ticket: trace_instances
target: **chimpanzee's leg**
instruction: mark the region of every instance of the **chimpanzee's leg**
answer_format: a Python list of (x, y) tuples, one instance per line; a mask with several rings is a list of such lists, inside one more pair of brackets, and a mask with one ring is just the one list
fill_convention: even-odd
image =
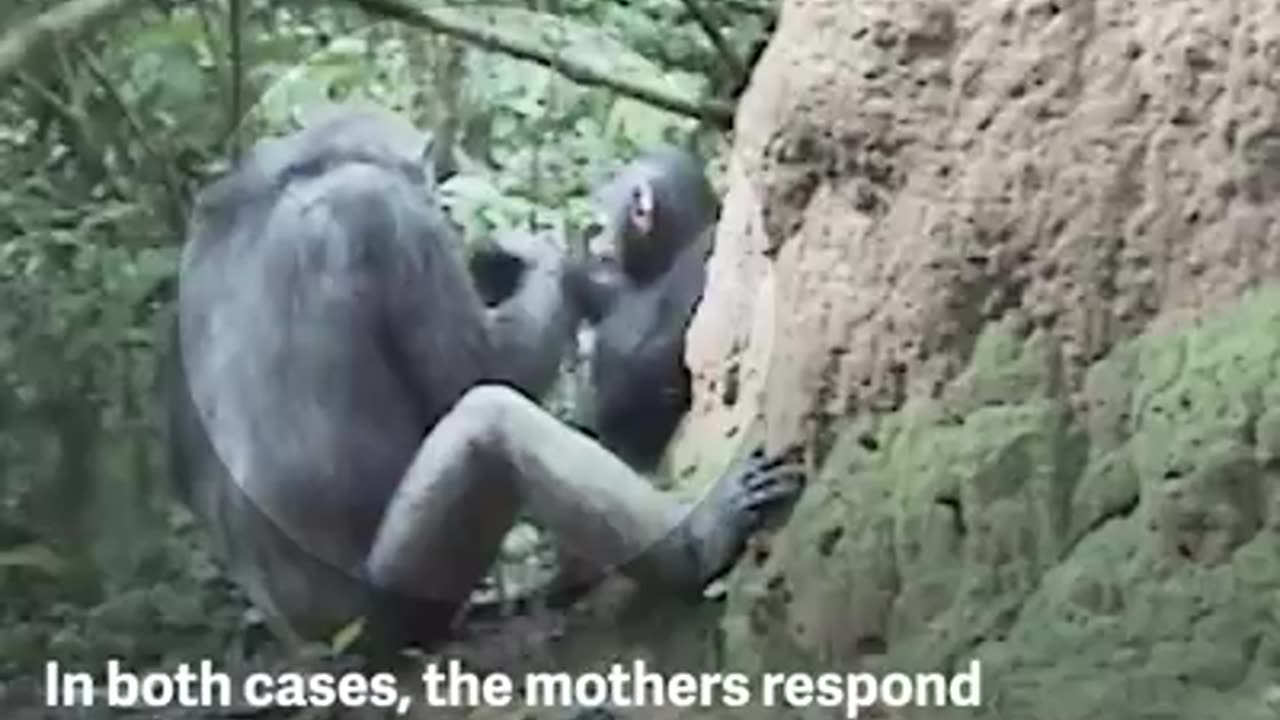
[(525, 506), (539, 525), (554, 535), (561, 546), (600, 569), (616, 568), (640, 581), (660, 584), (692, 594), (735, 560), (747, 535), (754, 529), (764, 508), (795, 496), (802, 480), (798, 465), (765, 462), (727, 474), (701, 503), (690, 507), (665, 494), (593, 440), (566, 425), (517, 392), (496, 384), (471, 389), (431, 432), (389, 506), (366, 566), (374, 584), (425, 599), (451, 601), (464, 598), (490, 567), (519, 506)]

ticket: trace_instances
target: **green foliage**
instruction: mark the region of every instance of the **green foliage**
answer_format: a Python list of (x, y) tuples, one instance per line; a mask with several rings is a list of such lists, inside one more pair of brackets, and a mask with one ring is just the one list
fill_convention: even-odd
[[(326, 47), (300, 60), (259, 65), (264, 90), (248, 124), (271, 132), (294, 126), (336, 101), (371, 101), (428, 121), (438, 119), (440, 107), (465, 116), (461, 122), (469, 129), (456, 149), (462, 155), (461, 174), (444, 185), (445, 200), (468, 239), (513, 227), (568, 229), (585, 222), (590, 209), (585, 202), (587, 189), (621, 159), (657, 142), (687, 139), (698, 130), (695, 122), (631, 99), (579, 85), (546, 68), (495, 53), (467, 52), (458, 97), (440, 97), (433, 87), (421, 93), (423, 69), (414, 63), (419, 36), (375, 24), (331, 39)], [(625, 80), (638, 81), (692, 98), (706, 90), (706, 79), (686, 72), (668, 72), (630, 47), (618, 33), (580, 19), (512, 7), (469, 6), (440, 9), (437, 14), (457, 24), (536, 42), (541, 51)]]
[[(360, 98), (382, 103), (437, 131), (457, 156), (457, 171), (441, 188), (444, 202), (468, 242), (511, 227), (553, 229), (569, 236), (589, 218), (588, 190), (608, 169), (659, 140), (698, 144), (714, 136), (695, 122), (597, 87), (584, 87), (544, 67), (387, 22), (371, 22), (346, 4), (251, 3), (242, 29), (243, 67), (233, 67), (225, 0), (195, 3), (159, 3), (30, 63), (0, 102), (0, 164), (7, 182), (0, 186), (0, 598), (0, 677), (31, 672), (51, 654), (68, 662), (95, 663), (113, 655), (141, 663), (250, 653), (256, 618), (227, 583), (189, 517), (172, 502), (164, 472), (162, 395), (180, 242), (194, 191), (227, 167), (234, 143), (286, 131), (330, 102)], [(653, 0), (625, 4), (596, 0), (506, 4), (456, 1), (433, 9), (454, 24), (495, 32), (618, 79), (639, 82), (695, 101), (725, 86), (716, 55), (679, 3)], [(719, 10), (726, 38), (739, 52), (760, 35), (761, 15)], [(57, 3), (53, 0), (0, 10), (0, 26), (14, 28)], [(233, 76), (240, 71), (247, 101), (241, 118), (233, 113)], [(355, 625), (332, 639), (339, 653), (360, 635)]]

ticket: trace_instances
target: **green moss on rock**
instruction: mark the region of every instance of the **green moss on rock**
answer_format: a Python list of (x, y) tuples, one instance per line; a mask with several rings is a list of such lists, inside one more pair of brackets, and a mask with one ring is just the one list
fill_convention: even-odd
[(983, 660), (988, 701), (978, 717), (1121, 718), (1277, 717), (1273, 695), (1280, 680), (1280, 517), (1280, 378), (1280, 289), (1256, 292), (1213, 320), (1180, 333), (1144, 336), (1119, 348), (1090, 368), (1080, 391), (1069, 396), (1060, 379), (1056, 350), (1042, 337), (1020, 338), (1006, 325), (992, 325), (976, 345), (970, 367), (935, 401), (920, 401), (843, 434), (767, 560), (738, 572), (725, 627), (730, 659), (743, 668), (809, 667), (920, 670), (953, 667), (973, 656)]

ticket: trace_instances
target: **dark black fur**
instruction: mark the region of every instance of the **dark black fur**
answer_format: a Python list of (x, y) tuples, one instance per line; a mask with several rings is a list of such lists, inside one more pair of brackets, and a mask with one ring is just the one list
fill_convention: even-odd
[[(424, 628), (418, 639), (428, 642), (447, 622), (453, 608), (433, 608), (375, 591), (361, 581), (361, 568), (391, 497), (428, 432), (470, 387), (499, 376), (521, 386), (521, 360), (540, 355), (537, 351), (505, 353), (501, 374), (495, 369), (495, 342), (486, 329), (484, 310), (423, 168), (430, 160), (407, 151), (415, 138), (397, 136), (385, 118), (357, 112), (257, 146), (237, 170), (200, 196), (181, 270), (179, 350), (171, 394), (173, 471), (181, 494), (209, 524), (233, 572), (259, 604), (279, 604), (280, 614), (305, 631), (332, 632), (334, 628), (309, 626), (308, 619), (372, 616), (406, 637), (414, 634), (409, 618)], [(236, 463), (242, 485), (234, 481), (227, 465)]]
[[(583, 312), (595, 325), (595, 339), (590, 362), (593, 392), (587, 423), (603, 444), (634, 467), (647, 473), (655, 470), (692, 400), (691, 377), (684, 361), (686, 332), (705, 289), (707, 261), (719, 206), (699, 161), (679, 149), (664, 147), (646, 155), (622, 170), (603, 195), (617, 257), (595, 261), (578, 270), (574, 294), (587, 309)], [(655, 223), (650, 233), (640, 233), (627, 222), (631, 192), (637, 183), (648, 183), (654, 193)]]

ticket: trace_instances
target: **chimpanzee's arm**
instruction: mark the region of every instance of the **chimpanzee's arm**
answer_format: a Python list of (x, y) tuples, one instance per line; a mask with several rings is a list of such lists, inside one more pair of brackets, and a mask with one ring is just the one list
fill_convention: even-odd
[(564, 275), (565, 291), (576, 306), (577, 312), (591, 324), (596, 324), (607, 315), (627, 287), (626, 279), (614, 260), (591, 259), (573, 265), (567, 269)]
[(564, 287), (564, 264), (562, 252), (546, 238), (525, 235), (507, 237), (498, 241), (510, 252), (524, 262), (524, 270), (514, 293), (496, 307), (487, 311), (489, 331), (496, 359), (492, 379), (513, 385), (536, 398), (544, 394), (555, 381), (564, 355), (574, 338), (579, 316)]
[(660, 289), (656, 294), (656, 305), (654, 317), (648, 332), (635, 350), (634, 364), (640, 367), (667, 367), (674, 363), (682, 366), (686, 332), (703, 294), (706, 282), (706, 263), (712, 235), (708, 232), (678, 255), (669, 271), (657, 281)]

